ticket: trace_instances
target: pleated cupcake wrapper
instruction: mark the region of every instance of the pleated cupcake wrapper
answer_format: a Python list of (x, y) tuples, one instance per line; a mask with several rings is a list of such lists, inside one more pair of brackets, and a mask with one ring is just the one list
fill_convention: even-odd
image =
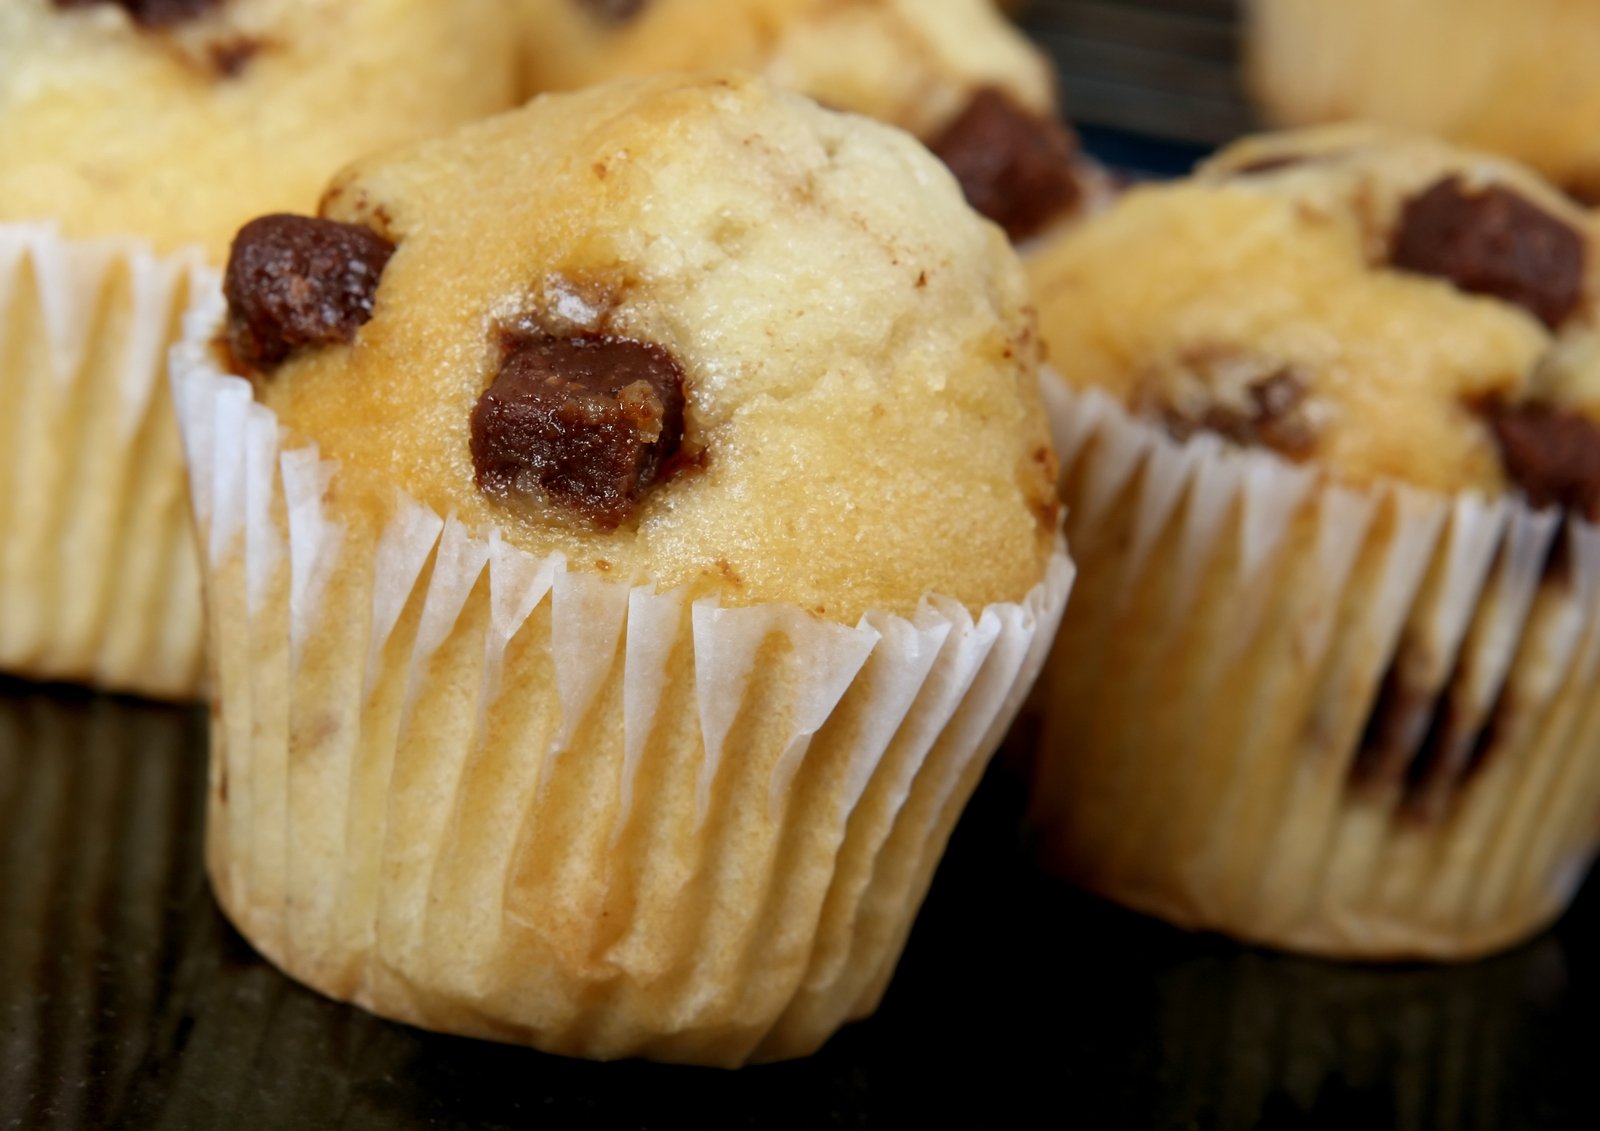
[(1045, 390), (1062, 463), (1069, 536), (1082, 576), (1038, 696), (1048, 714), (1031, 803), (1049, 864), (1105, 895), (1182, 924), (1294, 949), (1339, 956), (1456, 958), (1489, 951), (1527, 937), (1564, 909), (1592, 859), (1600, 826), (1600, 529), (1506, 499), (1431, 494), (1395, 483), (1355, 490), (1265, 452), (1232, 449), (1210, 434), (1179, 443), (1098, 391), (1076, 392), (1048, 373)]
[(245, 935), (282, 969), (325, 992), (409, 1023), (598, 1058), (633, 1056), (724, 1065), (808, 1054), (843, 1022), (870, 1013), (883, 992), (952, 825), (1049, 649), (1074, 571), (1059, 549), (1044, 580), (1022, 603), (991, 605), (975, 618), (957, 603), (932, 596), (909, 618), (870, 612), (855, 626), (828, 623), (782, 603), (733, 608), (569, 568), (560, 556), (535, 557), (398, 494), (380, 518), (340, 510), (339, 471), (308, 448), (283, 448), (278, 423), (242, 380), (218, 373), (204, 344), (218, 314), (201, 310), (174, 356), (174, 378), (204, 541), (218, 703), (207, 856), (219, 899)]
[(217, 287), (215, 276), (192, 255), (158, 256), (131, 240), (66, 240), (49, 225), (0, 224), (0, 671), (39, 679), (90, 682), (106, 688), (168, 698), (195, 697), (203, 670), (199, 570), (177, 429), (165, 382), (167, 348), (177, 337), (190, 296)]

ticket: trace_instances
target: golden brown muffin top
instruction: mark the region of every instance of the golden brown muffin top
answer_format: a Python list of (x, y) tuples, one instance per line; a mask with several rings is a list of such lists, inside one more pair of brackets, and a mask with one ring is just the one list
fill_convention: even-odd
[(1270, 447), (1291, 460), (1321, 462), (1347, 481), (1364, 484), (1391, 478), (1442, 491), (1474, 489), (1494, 495), (1519, 485), (1538, 503), (1565, 503), (1593, 513), (1600, 500), (1600, 373), (1597, 366), (1595, 229), (1592, 215), (1514, 164), (1426, 139), (1354, 125), (1252, 138), (1227, 149), (1186, 181), (1134, 190), (1105, 216), (1087, 223), (1031, 264), (1051, 363), (1074, 385), (1102, 387), (1180, 436), (1207, 429), (1241, 444)]
[(234, 349), (260, 364), (259, 395), (290, 430), (342, 466), (340, 491), (361, 491), (377, 516), (398, 489), (534, 553), (564, 552), (573, 567), (719, 595), (729, 605), (783, 600), (847, 623), (872, 607), (905, 614), (933, 591), (975, 607), (1020, 599), (1040, 580), (1055, 540), (1054, 463), (1038, 401), (1036, 333), (1022, 268), (1002, 235), (967, 209), (950, 175), (906, 134), (743, 78), (660, 77), (558, 96), (347, 170), (324, 197), (323, 223), (270, 220), (241, 236), (229, 274)]
[(0, 13), (0, 221), (54, 220), (70, 236), (138, 235), (165, 251), (196, 243), (219, 263), (240, 221), (266, 210), (312, 208), (328, 178), (354, 156), (428, 134), (509, 106), (514, 96), (514, 60), (503, 0), (176, 0), (5, 0)]

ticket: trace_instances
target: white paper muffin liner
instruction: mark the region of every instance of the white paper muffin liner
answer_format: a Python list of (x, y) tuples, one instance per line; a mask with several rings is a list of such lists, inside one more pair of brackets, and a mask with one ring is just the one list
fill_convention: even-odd
[(159, 256), (133, 240), (72, 240), (41, 224), (0, 224), (0, 597), (0, 671), (32, 678), (92, 683), (108, 689), (167, 698), (196, 697), (203, 672), (199, 571), (177, 430), (165, 381), (166, 357), (191, 296), (219, 285), (197, 255)]
[(1365, 958), (1462, 958), (1509, 945), (1533, 933), (1564, 910), (1593, 858), (1600, 822), (1600, 528), (1506, 499), (1431, 494), (1398, 484), (1356, 490), (1264, 451), (1238, 450), (1205, 433), (1179, 443), (1099, 391), (1075, 392), (1050, 374), (1045, 386), (1062, 465), (1069, 535), (1082, 576), (1039, 693), (1047, 715), (1031, 801), (1048, 865), (1101, 894), (1183, 925), (1310, 953)]
[(199, 310), (174, 358), (175, 388), (204, 541), (216, 704), (207, 860), (219, 899), (243, 934), (283, 970), (328, 994), (414, 1024), (595, 1058), (640, 1057), (723, 1065), (804, 1055), (879, 1001), (955, 819), (1044, 660), (1074, 573), (1061, 549), (1023, 603), (991, 605), (974, 618), (958, 603), (932, 596), (909, 618), (871, 612), (852, 628), (776, 603), (737, 608), (569, 569), (559, 554), (541, 559), (397, 493), (385, 515), (340, 511), (339, 471), (310, 448), (284, 448), (275, 414), (254, 401), (247, 381), (219, 373), (205, 343), (219, 315)]

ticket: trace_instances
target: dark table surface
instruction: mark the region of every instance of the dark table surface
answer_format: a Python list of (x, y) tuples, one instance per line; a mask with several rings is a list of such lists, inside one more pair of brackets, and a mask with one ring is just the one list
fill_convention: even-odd
[(415, 1031), (319, 998), (275, 972), (228, 927), (208, 895), (199, 859), (205, 723), (200, 712), (0, 683), (0, 1128), (443, 1128), (739, 1126), (786, 1127), (1051, 1124), (1079, 1128), (1565, 1129), (1600, 1126), (1593, 1079), (1600, 1069), (1600, 892), (1592, 889), (1557, 931), (1507, 956), (1465, 967), (1381, 969), (1336, 966), (1242, 949), (1219, 939), (1189, 936), (1083, 897), (1032, 872), (1017, 827), (1020, 793), (1001, 770), (992, 771), (959, 829), (882, 1009), (807, 1061), (731, 1073), (636, 1064), (594, 1065)]

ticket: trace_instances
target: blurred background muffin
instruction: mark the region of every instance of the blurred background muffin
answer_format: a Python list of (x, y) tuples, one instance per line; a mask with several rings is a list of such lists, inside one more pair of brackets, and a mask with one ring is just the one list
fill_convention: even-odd
[(1302, 125), (1346, 119), (1361, 119), (1432, 132), (1465, 144), (1511, 155), (1536, 168), (1564, 189), (1592, 202), (1600, 197), (1600, 77), (1593, 64), (1600, 55), (1600, 10), (1586, 0), (1342, 0), (1248, 0), (1248, 81), (1267, 117), (1279, 125)]
[(199, 246), (219, 266), (242, 219), (276, 210), (310, 207), (331, 175), (355, 156), (505, 108), (514, 95), (502, 0), (459, 0), (446, 6), (421, 0), (192, 0), (11, 0), (0, 11), (0, 220), (52, 222), (69, 238), (134, 237), (161, 253)]
[(1524, 168), (1427, 138), (1341, 127), (1240, 142), (1182, 183), (1137, 188), (1031, 264), (1049, 354), (1070, 541), (1084, 572), (1041, 695), (1047, 720), (1032, 804), (1050, 865), (1093, 889), (1176, 922), (1313, 953), (1360, 958), (1465, 958), (1524, 939), (1563, 909), (1590, 865), (1600, 802), (1600, 704), (1593, 694), (1600, 655), (1600, 411), (1593, 217)]
[(522, 14), (526, 91), (573, 89), (617, 77), (702, 69), (744, 69), (810, 96), (827, 107), (859, 113), (902, 127), (929, 145), (954, 172), (974, 207), (1020, 239), (1038, 234), (1055, 222), (1075, 216), (1105, 190), (1095, 170), (1079, 158), (1076, 139), (1059, 117), (1055, 79), (1048, 59), (1004, 19), (991, 0), (867, 0), (843, 5), (826, 0), (741, 0), (711, 4), (696, 0), (644, 0), (606, 3), (593, 0), (516, 0)]
[(177, 699), (198, 694), (202, 670), (199, 589), (177, 434), (165, 388), (165, 355), (189, 301), (211, 289), (237, 225), (264, 210), (313, 207), (323, 182), (342, 164), (365, 152), (506, 107), (513, 99), (513, 58), (501, 0), (438, 4), (422, 0), (125, 0), (8, 0), (0, 15), (0, 297), (0, 477), (0, 670), (37, 678), (91, 682), (114, 689)]

